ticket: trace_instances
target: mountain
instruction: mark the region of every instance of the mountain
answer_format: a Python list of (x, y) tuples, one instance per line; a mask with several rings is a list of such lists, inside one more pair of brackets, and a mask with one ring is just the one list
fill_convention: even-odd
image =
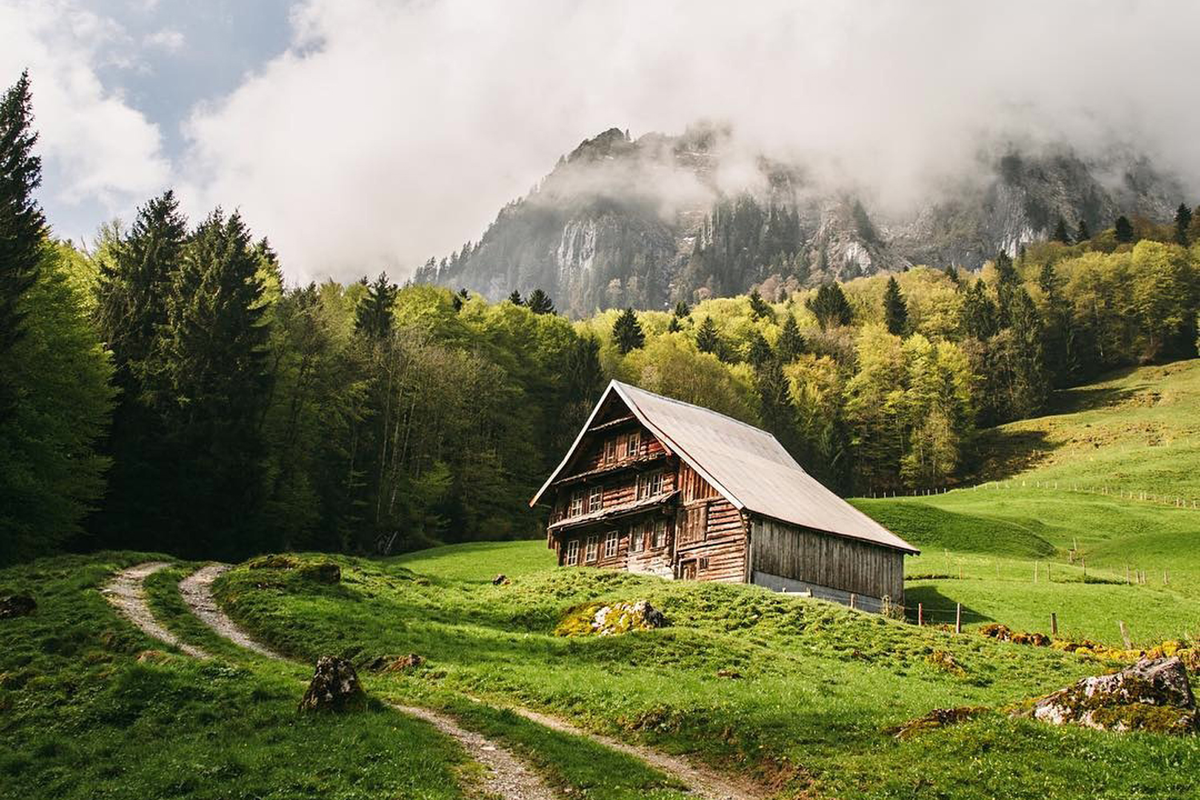
[(494, 299), (540, 287), (554, 298), (558, 308), (576, 317), (608, 307), (664, 308), (677, 300), (736, 294), (769, 280), (769, 286), (798, 286), (908, 268), (915, 264), (977, 268), (1002, 249), (1013, 255), (1026, 243), (1048, 238), (1061, 217), (1073, 230), (1081, 220), (1094, 232), (1109, 227), (1119, 214), (1167, 220), (1184, 196), (1179, 184), (1142, 157), (1125, 152), (1087, 160), (1066, 145), (1025, 151), (1013, 146), (991, 147), (979, 155), (976, 173), (901, 212), (872, 206), (870, 192), (813, 178), (804, 165), (745, 154), (733, 146), (730, 128), (703, 123), (676, 137), (651, 133), (634, 140), (616, 127), (585, 141), (564, 157), (530, 194), (505, 206), (479, 241), (440, 261), (432, 259), (416, 272), (415, 280), (473, 290)]

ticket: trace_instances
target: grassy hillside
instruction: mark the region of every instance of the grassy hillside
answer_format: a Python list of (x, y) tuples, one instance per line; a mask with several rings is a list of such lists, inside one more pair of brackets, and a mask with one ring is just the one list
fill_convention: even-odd
[[(1200, 768), (1200, 741), (1148, 734), (1120, 737), (1083, 730), (1061, 730), (1007, 717), (1002, 711), (1104, 666), (1070, 654), (923, 629), (827, 604), (749, 587), (682, 583), (588, 569), (532, 569), (547, 564), (543, 542), (519, 542), (434, 550), (384, 562), (342, 558), (343, 582), (333, 587), (303, 582), (294, 571), (233, 570), (217, 584), (225, 608), (275, 646), (309, 657), (330, 651), (350, 656), (361, 664), (413, 651), (427, 658), (425, 665), (411, 674), (377, 676), (376, 686), (393, 696), (429, 703), (463, 692), (498, 703), (513, 701), (561, 714), (590, 727), (671, 750), (690, 752), (730, 769), (749, 772), (773, 786), (850, 798), (917, 797), (1084, 797), (1195, 796), (1190, 779), (1175, 777)], [(558, 621), (583, 602), (646, 598), (666, 612), (674, 626), (650, 633), (608, 638), (562, 638), (553, 634)], [(890, 729), (937, 707), (984, 706), (990, 709), (973, 722), (899, 742)], [(501, 570), (513, 577), (510, 585), (492, 586), (490, 578)]]
[[(955, 603), (963, 603), (969, 625), (998, 621), (1019, 629), (1049, 632), (1051, 612), (1057, 614), (1062, 633), (1120, 645), (1119, 621), (1124, 621), (1134, 641), (1147, 644), (1167, 638), (1194, 637), (1200, 629), (1200, 512), (1190, 506), (1200, 495), (1200, 360), (1128, 371), (1103, 382), (1061, 393), (1057, 402), (1060, 413), (1015, 423), (983, 433), (984, 475), (1001, 480), (933, 496), (853, 501), (856, 505), (924, 550), (921, 556), (907, 560), (907, 605), (923, 603), (935, 621), (950, 621)], [(1140, 571), (1147, 582), (1136, 583)]]

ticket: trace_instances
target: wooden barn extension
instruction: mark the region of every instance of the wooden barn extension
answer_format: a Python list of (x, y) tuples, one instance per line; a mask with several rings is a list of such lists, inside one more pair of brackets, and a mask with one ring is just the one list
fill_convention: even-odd
[(903, 604), (903, 558), (919, 551), (841, 499), (803, 471), (770, 433), (712, 411), (612, 381), (559, 466), (529, 503), (549, 505), (548, 546), (557, 552), (559, 566), (596, 566), (682, 579), (752, 583), (778, 590), (805, 593), (875, 611), (888, 603)]

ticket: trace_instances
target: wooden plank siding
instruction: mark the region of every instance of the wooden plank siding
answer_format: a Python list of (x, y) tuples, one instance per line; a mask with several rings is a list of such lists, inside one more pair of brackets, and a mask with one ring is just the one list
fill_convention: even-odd
[[(681, 572), (686, 562), (695, 560), (695, 579), (703, 581), (741, 582), (747, 581), (746, 564), (747, 530), (742, 516), (736, 507), (724, 499), (714, 500), (701, 500), (683, 504), (680, 509), (677, 526), (681, 533), (675, 557)], [(694, 524), (703, 519), (702, 531), (691, 530), (689, 523)]]
[(845, 537), (809, 530), (763, 518), (755, 518), (753, 524), (751, 556), (751, 571), (874, 598), (889, 597), (894, 603), (903, 603), (903, 555), (900, 551)]

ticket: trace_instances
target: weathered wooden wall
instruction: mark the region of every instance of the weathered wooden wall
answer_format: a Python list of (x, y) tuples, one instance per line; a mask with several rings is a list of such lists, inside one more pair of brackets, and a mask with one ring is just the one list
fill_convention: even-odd
[(903, 604), (903, 552), (845, 537), (817, 532), (762, 518), (755, 518), (752, 523), (751, 572), (759, 572), (876, 598), (888, 597), (894, 602)]
[(711, 500), (699, 500), (680, 505), (677, 527), (680, 533), (676, 549), (676, 560), (680, 574), (686, 569), (685, 562), (694, 560), (696, 568), (695, 579), (705, 581), (742, 582), (747, 581), (746, 562), (747, 531), (740, 513), (734, 506), (724, 499)]

